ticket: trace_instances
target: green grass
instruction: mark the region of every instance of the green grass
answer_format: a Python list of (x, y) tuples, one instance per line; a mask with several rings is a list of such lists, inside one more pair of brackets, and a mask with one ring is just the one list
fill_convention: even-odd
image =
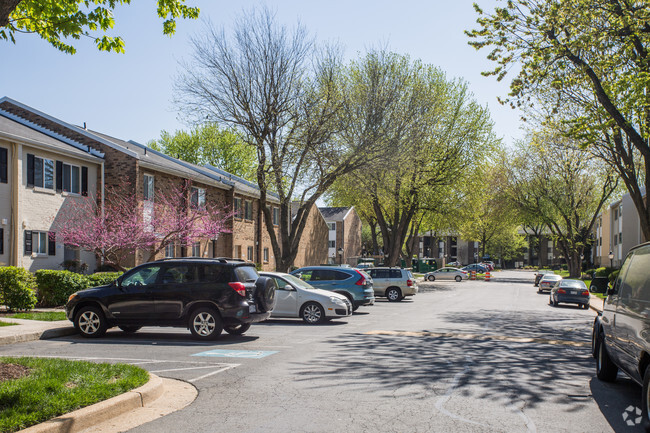
[(0, 362), (23, 365), (31, 369), (30, 375), (21, 378), (0, 383), (0, 432), (4, 433), (17, 431), (55, 417), (118, 395), (144, 384), (148, 381), (148, 372), (138, 367), (121, 364), (100, 364), (82, 361), (72, 361), (50, 358), (31, 358), (27, 357), (17, 358), (1, 357)]
[(17, 313), (5, 317), (12, 318), (23, 319), (45, 321), (52, 321), (67, 320), (66, 313), (62, 311), (56, 311), (54, 312), (35, 312)]
[(17, 325), (16, 323), (12, 323), (0, 321), (0, 327), (7, 326)]

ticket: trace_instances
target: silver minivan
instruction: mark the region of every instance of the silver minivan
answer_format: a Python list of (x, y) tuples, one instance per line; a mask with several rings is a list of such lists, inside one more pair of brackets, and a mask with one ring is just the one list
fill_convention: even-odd
[(401, 301), (404, 297), (415, 295), (418, 291), (418, 287), (414, 278), (410, 270), (406, 269), (381, 267), (366, 269), (366, 271), (372, 277), (375, 296), (385, 297), (392, 302)]

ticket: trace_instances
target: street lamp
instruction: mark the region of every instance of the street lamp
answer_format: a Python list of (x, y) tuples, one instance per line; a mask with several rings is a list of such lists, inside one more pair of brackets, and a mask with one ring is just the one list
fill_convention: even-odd
[(610, 251), (608, 256), (610, 260), (610, 268), (613, 268), (613, 261), (614, 255), (612, 251)]
[(344, 253), (344, 252), (343, 248), (339, 248), (338, 251), (339, 259), (341, 266), (342, 264), (342, 257)]

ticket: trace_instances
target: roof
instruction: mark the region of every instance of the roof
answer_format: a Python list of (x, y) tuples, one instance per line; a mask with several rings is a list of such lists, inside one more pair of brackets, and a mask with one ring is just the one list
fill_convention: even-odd
[(18, 141), (36, 146), (40, 146), (65, 153), (71, 156), (76, 156), (81, 158), (94, 160), (100, 163), (102, 154), (93, 149), (89, 149), (88, 146), (63, 138), (57, 138), (39, 131), (30, 126), (27, 122), (23, 123), (15, 120), (13, 115), (5, 111), (0, 109), (0, 138)]
[(354, 207), (318, 207), (319, 210), (323, 216), (326, 221), (342, 221), (346, 218), (348, 214)]

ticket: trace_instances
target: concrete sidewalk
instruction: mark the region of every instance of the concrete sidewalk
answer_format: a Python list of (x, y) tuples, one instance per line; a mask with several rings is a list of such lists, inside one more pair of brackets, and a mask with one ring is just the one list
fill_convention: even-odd
[(590, 297), (589, 304), (590, 308), (597, 312), (602, 312), (603, 310), (604, 300), (596, 296), (592, 295)]
[(42, 321), (19, 319), (4, 317), (0, 317), (0, 321), (11, 323), (16, 323), (16, 325), (6, 326), (0, 327), (0, 346), (8, 344), (60, 337), (74, 334), (77, 332), (71, 322), (67, 320), (57, 321)]

